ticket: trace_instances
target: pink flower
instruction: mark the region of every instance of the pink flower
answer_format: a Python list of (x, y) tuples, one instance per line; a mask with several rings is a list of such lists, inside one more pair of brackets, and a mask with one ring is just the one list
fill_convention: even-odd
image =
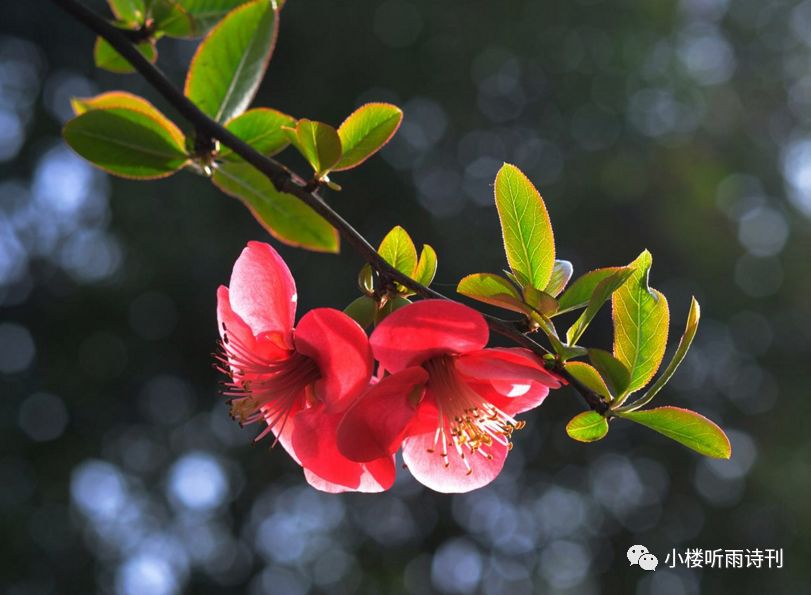
[(542, 360), (528, 350), (520, 348), (485, 349), (489, 336), (487, 324), (481, 314), (461, 304), (442, 300), (424, 300), (390, 314), (373, 332), (370, 341), (374, 356), (390, 374), (369, 388), (347, 412), (338, 429), (338, 447), (349, 459), (360, 462), (371, 461), (395, 453), (402, 444), (404, 462), (416, 479), (428, 487), (440, 492), (466, 492), (486, 485), (499, 474), (510, 449), (512, 432), (525, 426), (514, 415), (540, 405), (551, 388), (558, 388), (562, 382), (544, 368)]
[(278, 253), (268, 244), (251, 241), (236, 261), (228, 288), (221, 285), (218, 291), (218, 318), (222, 341), (221, 370), (230, 376), (226, 393), (231, 399), (231, 415), (242, 424), (262, 422), (267, 425), (256, 440), (272, 432), (292, 458), (304, 468), (307, 481), (316, 488), (330, 492), (353, 491), (375, 492), (388, 489), (394, 481), (395, 469), (392, 455), (356, 462), (344, 457), (336, 448), (337, 426), (345, 411), (369, 384), (373, 363), (367, 336), (358, 324), (339, 310), (321, 308), (305, 313), (294, 330), (297, 295), (295, 283), (288, 268)]

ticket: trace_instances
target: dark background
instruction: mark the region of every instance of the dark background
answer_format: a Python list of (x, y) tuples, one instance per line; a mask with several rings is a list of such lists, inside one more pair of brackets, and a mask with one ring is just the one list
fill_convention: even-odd
[[(136, 75), (118, 76), (92, 68), (92, 36), (48, 1), (4, 2), (0, 22), (0, 383), (0, 590), (11, 595), (58, 593), (490, 593), (809, 593), (811, 546), (809, 409), (811, 152), (811, 2), (741, 0), (623, 1), (419, 1), (351, 2), (290, 0), (283, 13), (279, 44), (256, 104), (336, 124), (363, 100), (393, 100), (405, 109), (405, 123), (390, 147), (358, 170), (333, 176), (345, 189), (328, 200), (375, 243), (396, 223), (439, 252), (437, 288), (450, 294), (461, 275), (504, 267), (490, 184), (502, 161), (518, 164), (538, 186), (553, 217), (559, 256), (574, 261), (576, 272), (630, 262), (644, 247), (655, 254), (651, 282), (670, 299), (672, 344), (683, 327), (691, 293), (702, 303), (703, 320), (690, 357), (657, 402), (695, 408), (724, 425), (735, 449), (731, 461), (709, 461), (643, 428), (617, 422), (603, 442), (585, 446), (567, 439), (563, 426), (583, 405), (573, 392), (562, 389), (531, 414), (501, 477), (487, 488), (459, 497), (430, 493), (404, 473), (389, 494), (330, 496), (311, 490), (290, 458), (229, 421), (211, 364), (216, 337), (215, 294), (247, 240), (269, 238), (242, 206), (190, 172), (148, 184), (110, 178), (77, 159), (59, 139), (71, 98), (122, 87), (143, 94), (174, 115)], [(281, 247), (298, 281), (301, 313), (316, 305), (342, 307), (356, 296), (357, 256), (312, 254)], [(667, 569), (666, 554), (687, 549), (783, 548), (783, 569)], [(163, 40), (159, 65), (180, 83), (195, 44)], [(638, 542), (660, 557), (656, 573), (629, 566), (624, 552)], [(591, 332), (591, 345), (610, 345), (607, 310)], [(304, 171), (290, 149), (280, 159)]]

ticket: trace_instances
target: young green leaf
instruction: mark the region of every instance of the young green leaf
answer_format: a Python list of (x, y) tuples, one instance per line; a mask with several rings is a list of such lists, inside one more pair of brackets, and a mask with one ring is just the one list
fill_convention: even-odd
[(731, 444), (722, 429), (709, 419), (693, 411), (670, 406), (666, 406), (648, 410), (620, 413), (616, 415), (643, 425), (708, 457), (728, 459), (731, 455)]
[(599, 372), (594, 367), (584, 362), (572, 361), (564, 364), (565, 369), (576, 379), (582, 384), (594, 392), (610, 401), (612, 396), (605, 382)]
[(683, 360), (687, 353), (696, 334), (700, 318), (700, 307), (694, 296), (692, 299), (685, 330), (674, 354), (666, 369), (647, 391), (643, 397), (631, 404), (621, 409), (625, 410), (635, 410), (649, 403), (671, 378)]
[(143, 98), (127, 92), (118, 91), (104, 93), (93, 97), (83, 98), (71, 98), (71, 105), (75, 114), (80, 115), (90, 110), (110, 108), (126, 108), (141, 112), (159, 121), (163, 127), (171, 132), (172, 136), (176, 138), (181, 144), (185, 144), (184, 136), (180, 129), (150, 102)]
[(609, 267), (592, 270), (581, 276), (558, 298), (559, 306), (558, 315), (567, 312), (586, 306), (589, 302), (593, 294), (596, 287), (601, 281), (618, 271), (623, 267)]
[(220, 122), (225, 122), (245, 111), (253, 99), (268, 65), (274, 47), (278, 29), (278, 14), (269, 0), (255, 0), (233, 10), (207, 35), (196, 51), (187, 76), (184, 90), (186, 95), (207, 115)]
[(366, 329), (372, 325), (376, 317), (378, 308), (377, 303), (372, 297), (364, 295), (359, 297), (352, 302), (344, 309), (344, 313), (357, 322), (362, 328)]
[(572, 344), (576, 343), (598, 312), (602, 306), (609, 298), (629, 277), (634, 271), (630, 268), (621, 268), (611, 275), (605, 278), (597, 284), (588, 303), (587, 307), (571, 327), (567, 331), (567, 343)]
[(408, 233), (400, 226), (395, 226), (383, 239), (377, 251), (389, 264), (402, 273), (410, 277), (413, 275), (418, 263), (416, 248)]
[(537, 289), (529, 285), (525, 285), (522, 290), (523, 299), (525, 303), (537, 311), (544, 315), (549, 316), (556, 312), (558, 307), (557, 300), (546, 292)]
[(573, 273), (573, 267), (571, 262), (564, 260), (555, 260), (551, 277), (544, 291), (553, 297), (557, 297), (564, 289), (570, 280)]
[(475, 300), (524, 314), (528, 314), (530, 309), (524, 302), (514, 285), (509, 281), (497, 275), (488, 273), (477, 273), (464, 277), (457, 286), (457, 292)]
[(512, 270), (517, 274), (523, 275), (533, 287), (541, 289), (546, 287), (551, 277), (555, 260), (554, 236), (549, 216), (540, 194), (527, 177), (515, 166), (505, 163), (498, 173), (495, 182), (495, 200), (499, 216), (507, 259)]
[(623, 393), (627, 387), (630, 381), (630, 373), (623, 363), (618, 360), (609, 352), (599, 349), (592, 348), (588, 350), (588, 355), (591, 362), (606, 382), (610, 390), (612, 395), (618, 395)]
[(430, 245), (425, 244), (421, 250), (417, 266), (413, 278), (421, 284), (427, 287), (433, 282), (436, 273), (438, 262), (436, 253)]
[(630, 383), (617, 402), (621, 404), (628, 394), (640, 389), (646, 385), (657, 371), (664, 355), (668, 336), (669, 312), (667, 301), (664, 295), (649, 287), (648, 280), (653, 257), (645, 250), (630, 266), (635, 271), (628, 279), (612, 296), (612, 310), (614, 325), (614, 356), (630, 370)]
[(339, 249), (339, 237), (337, 231), (325, 220), (308, 206), (293, 195), (278, 192), (271, 182), (260, 172), (245, 162), (228, 161), (218, 166), (214, 173), (212, 180), (223, 192), (241, 200), (250, 210), (258, 221), (275, 237), (284, 243), (315, 251), (337, 253)]
[(153, 0), (153, 15), (159, 30), (173, 37), (196, 37), (204, 34), (214, 26), (231, 11), (250, 0)]
[[(95, 65), (100, 68), (114, 73), (123, 74), (131, 73), (135, 71), (134, 67), (123, 57), (105, 40), (100, 37), (96, 39), (93, 52)], [(145, 41), (135, 45), (139, 52), (148, 60), (153, 63), (156, 61), (158, 56), (154, 41)]]
[[(224, 126), (236, 136), (264, 155), (271, 156), (276, 154), (288, 146), (290, 141), (283, 128), (295, 126), (295, 119), (276, 110), (265, 108), (256, 108), (247, 111), (227, 122)], [(236, 160), (240, 159), (227, 147), (223, 146), (219, 154), (219, 158), (225, 160)]]
[(322, 178), (331, 171), (341, 158), (342, 150), (341, 140), (336, 130), (327, 124), (307, 119), (301, 119), (297, 123), (295, 128), (283, 128), (288, 138), (310, 164), (318, 178)]
[(606, 418), (594, 411), (587, 411), (579, 414), (570, 420), (566, 427), (567, 434), (573, 439), (582, 442), (593, 442), (602, 439), (608, 432), (608, 422)]
[(144, 0), (108, 0), (108, 4), (117, 21), (132, 26), (136, 26), (144, 23), (146, 15), (145, 3)]
[(153, 179), (167, 176), (184, 166), (188, 160), (185, 150), (183, 135), (169, 120), (162, 121), (147, 113), (128, 108), (107, 108), (88, 111), (69, 121), (63, 131), (64, 138), (70, 147), (80, 155), (95, 165), (112, 174), (124, 177), (140, 179)]
[(362, 106), (350, 115), (339, 127), (338, 131), (343, 149), (342, 157), (334, 169), (340, 171), (353, 168), (361, 164), (384, 146), (394, 135), (401, 124), (403, 115), (401, 109), (393, 105), (385, 103), (370, 103)]

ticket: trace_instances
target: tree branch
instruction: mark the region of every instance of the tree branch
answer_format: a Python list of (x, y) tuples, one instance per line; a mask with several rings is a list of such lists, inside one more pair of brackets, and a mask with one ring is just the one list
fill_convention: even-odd
[[(395, 281), (424, 298), (451, 299), (446, 296), (420, 284), (397, 270), (382, 258), (371, 244), (340, 215), (324, 202), (318, 192), (307, 189), (304, 180), (276, 161), (264, 156), (205, 114), (176, 87), (159, 68), (149, 62), (135, 47), (130, 39), (119, 29), (76, 0), (51, 0), (99, 36), (103, 38), (136, 69), (157, 92), (185, 119), (194, 127), (197, 133), (218, 141), (248, 162), (267, 177), (278, 191), (294, 195), (314, 210), (339, 231), (344, 240), (368, 263), (373, 267), (385, 282)], [(550, 352), (519, 329), (514, 323), (482, 313), (491, 330), (542, 356)], [(567, 372), (558, 360), (548, 363), (548, 368), (567, 381), (582, 397), (590, 408), (604, 414), (609, 405), (598, 395), (584, 386)]]

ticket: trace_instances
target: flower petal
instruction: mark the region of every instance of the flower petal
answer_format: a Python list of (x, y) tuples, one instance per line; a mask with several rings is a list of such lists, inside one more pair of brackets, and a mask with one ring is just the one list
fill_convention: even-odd
[(291, 439), (289, 446), (295, 459), (306, 469), (326, 483), (321, 485), (335, 484), (349, 491), (382, 491), (388, 489), (393, 483), (396, 473), (393, 456), (384, 457), (365, 463), (350, 461), (339, 452), (336, 443), (337, 426), (342, 416), (334, 413), (328, 413), (324, 406), (316, 406), (300, 412), (289, 420)]
[[(403, 444), (403, 458), (407, 467), (418, 481), (429, 488), (442, 493), (458, 493), (467, 492), (481, 487), (493, 481), (502, 469), (508, 452), (507, 446), (495, 442), (486, 449), (493, 458), (491, 460), (480, 453), (465, 452), (465, 457), (471, 468), (470, 474), (460, 456), (452, 446), (448, 448), (448, 467), (439, 453), (440, 446), (434, 447), (434, 433), (426, 433), (406, 438)], [(431, 448), (435, 452), (427, 452)]]
[(489, 332), (486, 322), (480, 313), (464, 305), (446, 300), (423, 300), (399, 309), (388, 316), (373, 332), (370, 341), (376, 359), (390, 372), (396, 372), (410, 366), (417, 365), (431, 357), (444, 354), (460, 354), (480, 350), (487, 344)]
[(384, 378), (368, 389), (346, 412), (338, 428), (337, 439), (338, 447), (342, 454), (352, 460), (363, 462), (390, 455), (398, 451), (407, 427), (416, 414), (417, 405), (422, 396), (424, 384), (428, 381), (428, 374), (422, 367), (411, 367)]
[(234, 265), (230, 282), (230, 299), (232, 308), (247, 324), (255, 335), (267, 332), (276, 332), (288, 337), (294, 325), (297, 297), (295, 282), (287, 266), (281, 257), (270, 245), (259, 242), (249, 242)]
[(525, 385), (531, 382), (543, 384), (551, 388), (558, 388), (561, 383), (560, 379), (545, 369), (543, 361), (529, 350), (521, 348), (491, 348), (461, 355), (455, 361), (455, 366), (458, 371), (469, 377), (482, 380), (509, 382), (520, 385)]
[(549, 387), (539, 383), (533, 382), (527, 385), (520, 385), (512, 383), (502, 383), (498, 380), (491, 383), (479, 382), (469, 384), (474, 390), (489, 402), (505, 413), (512, 416), (534, 408), (542, 404), (549, 393)]
[[(339, 493), (352, 492), (375, 493), (381, 492), (389, 489), (394, 482), (396, 470), (392, 460), (390, 465), (386, 466), (384, 471), (377, 469), (380, 464), (362, 465), (362, 474), (358, 486), (353, 488), (348, 487), (330, 482), (320, 477), (311, 471), (305, 468), (304, 471), (305, 478), (311, 486), (321, 491), (334, 494)], [(391, 473), (391, 479), (388, 479), (389, 469)]]
[(229, 289), (224, 286), (219, 286), (217, 294), (218, 301), (217, 310), (219, 333), (231, 354), (230, 361), (235, 368), (240, 368), (239, 364), (233, 359), (240, 359), (236, 354), (243, 353), (247, 356), (251, 356), (271, 360), (276, 360), (289, 357), (290, 349), (284, 347), (284, 343), (278, 334), (265, 333), (257, 337), (239, 315), (234, 312), (230, 303)]
[(318, 308), (310, 311), (303, 316), (295, 330), (294, 341), (297, 351), (312, 358), (318, 364), (322, 377), (315, 384), (316, 394), (334, 411), (344, 410), (368, 385), (373, 369), (372, 353), (365, 332), (355, 321), (341, 311), (327, 308)]

